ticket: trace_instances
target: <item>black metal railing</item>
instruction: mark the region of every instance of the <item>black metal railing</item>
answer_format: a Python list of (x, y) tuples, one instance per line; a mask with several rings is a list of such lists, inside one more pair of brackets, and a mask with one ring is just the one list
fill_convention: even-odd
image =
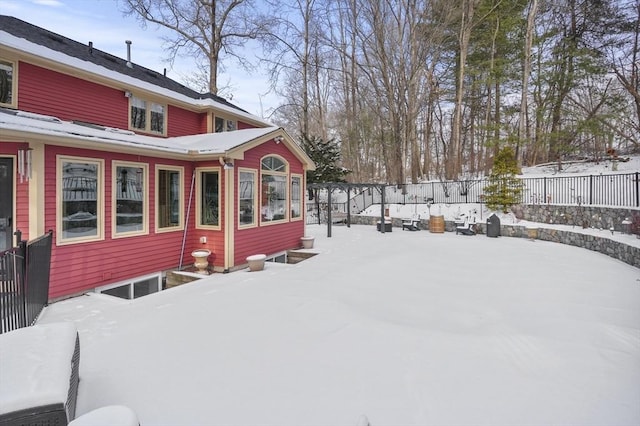
[[(640, 172), (622, 174), (571, 176), (531, 177), (520, 178), (523, 185), (520, 203), (525, 204), (592, 205), (602, 205), (618, 207), (640, 207)], [(484, 202), (484, 189), (487, 184), (487, 179), (473, 180), (432, 182), (417, 184), (372, 186), (354, 194), (348, 200), (350, 213), (356, 214), (375, 204), (382, 203), (382, 187), (384, 190), (384, 204), (421, 204), (434, 203), (463, 204)], [(347, 213), (347, 201), (343, 193), (339, 195), (335, 190), (341, 187), (334, 187), (332, 198), (332, 211)], [(320, 191), (321, 203), (326, 211), (326, 190)], [(318, 214), (306, 220), (310, 223), (318, 223)], [(308, 203), (310, 211), (314, 201)], [(319, 210), (314, 206), (313, 211)]]
[(50, 231), (39, 238), (28, 242), (23, 241), (16, 247), (1, 253), (0, 254), (0, 334), (13, 330), (31, 325), (35, 322), (42, 309), (48, 304), (52, 235)]

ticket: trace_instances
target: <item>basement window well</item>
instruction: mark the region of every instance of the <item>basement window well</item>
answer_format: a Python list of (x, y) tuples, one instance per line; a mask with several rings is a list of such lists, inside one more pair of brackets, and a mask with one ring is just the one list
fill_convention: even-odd
[(162, 288), (162, 277), (160, 273), (157, 274), (149, 275), (136, 278), (135, 279), (102, 287), (96, 289), (97, 293), (105, 294), (124, 299), (134, 299), (154, 293), (159, 292)]

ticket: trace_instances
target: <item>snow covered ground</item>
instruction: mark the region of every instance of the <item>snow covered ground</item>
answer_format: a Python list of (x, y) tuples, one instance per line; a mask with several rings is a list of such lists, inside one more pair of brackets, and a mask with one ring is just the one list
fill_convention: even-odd
[(105, 405), (122, 404), (133, 408), (143, 425), (363, 425), (540, 425), (640, 425), (640, 270), (598, 253), (554, 243), (513, 238), (395, 231), (381, 235), (373, 226), (334, 226), (329, 239), (324, 226), (308, 226), (308, 234), (314, 235), (317, 256), (295, 265), (268, 263), (264, 271), (222, 274), (131, 301), (93, 294), (55, 303), (46, 308), (39, 323), (71, 321), (79, 328), (81, 343), (80, 383), (77, 415)]

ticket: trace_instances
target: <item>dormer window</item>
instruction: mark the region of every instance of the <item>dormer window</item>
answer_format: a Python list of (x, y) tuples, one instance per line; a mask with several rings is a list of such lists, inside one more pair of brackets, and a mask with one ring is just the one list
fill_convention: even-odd
[(139, 98), (135, 96), (130, 96), (130, 129), (144, 132), (165, 135), (166, 106)]
[(8, 61), (0, 58), (0, 106), (7, 107), (16, 107), (16, 81), (15, 74), (16, 66), (15, 62)]

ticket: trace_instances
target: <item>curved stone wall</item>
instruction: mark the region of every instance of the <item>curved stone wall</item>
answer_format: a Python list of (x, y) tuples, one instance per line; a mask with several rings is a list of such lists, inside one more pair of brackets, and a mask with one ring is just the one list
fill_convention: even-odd
[[(634, 211), (640, 213), (638, 210), (568, 206), (527, 206), (522, 209), (525, 213), (523, 219), (532, 222), (538, 222), (532, 226), (512, 224), (501, 224), (501, 236), (524, 238), (530, 238), (530, 229), (536, 229), (536, 239), (561, 243), (583, 248), (605, 254), (640, 269), (640, 244), (637, 246), (631, 245), (602, 236), (598, 236), (579, 232), (579, 227), (575, 230), (560, 230), (545, 226), (546, 222), (558, 225), (573, 225), (578, 226), (574, 218), (589, 215), (598, 217), (598, 221), (588, 227), (607, 229), (611, 227), (610, 223), (620, 223)], [(354, 215), (351, 219), (351, 223), (356, 224), (375, 225), (381, 218), (375, 217)], [(478, 223), (475, 228), (479, 235), (486, 235), (486, 223)], [(393, 217), (392, 224), (396, 230), (402, 229), (402, 219)], [(455, 225), (453, 221), (445, 221), (445, 230), (451, 232), (455, 231)], [(419, 227), (423, 230), (429, 230), (429, 219), (421, 219)], [(613, 225), (615, 232), (621, 232), (622, 227)], [(584, 208), (588, 211), (580, 213), (574, 209)], [(534, 208), (529, 211), (529, 207)]]

